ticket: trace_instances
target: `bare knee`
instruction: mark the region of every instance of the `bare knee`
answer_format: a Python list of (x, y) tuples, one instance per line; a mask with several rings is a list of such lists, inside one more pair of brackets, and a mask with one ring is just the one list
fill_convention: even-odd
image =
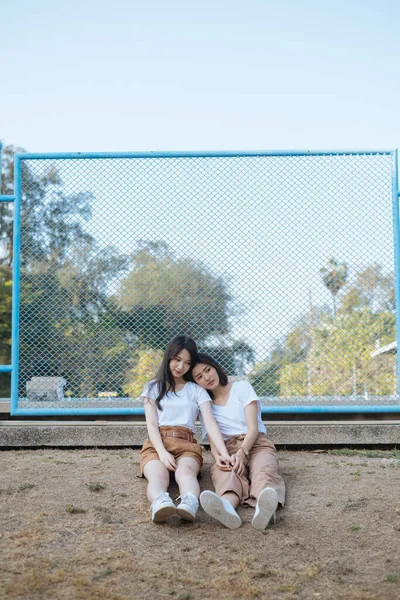
[(183, 478), (197, 477), (198, 471), (198, 467), (194, 465), (193, 466), (189, 465), (178, 465), (177, 469), (175, 473), (175, 479), (178, 481)]
[(144, 474), (149, 483), (155, 481), (159, 481), (164, 483), (169, 481), (169, 472), (163, 464), (156, 461), (151, 461), (145, 465), (144, 470)]

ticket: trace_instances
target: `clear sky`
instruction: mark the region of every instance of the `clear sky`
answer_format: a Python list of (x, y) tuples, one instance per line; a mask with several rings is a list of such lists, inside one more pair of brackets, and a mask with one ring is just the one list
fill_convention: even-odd
[(0, 140), (25, 147), (28, 151), (112, 151), (147, 150), (393, 148), (400, 144), (399, 94), (400, 3), (396, 0), (205, 0), (199, 2), (155, 0), (148, 2), (133, 0), (63, 0), (0, 0), (1, 73), (0, 96)]

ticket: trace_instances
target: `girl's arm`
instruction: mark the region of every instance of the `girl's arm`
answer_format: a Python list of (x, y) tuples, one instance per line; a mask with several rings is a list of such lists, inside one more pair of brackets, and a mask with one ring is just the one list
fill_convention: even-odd
[(247, 451), (250, 451), (254, 444), (259, 432), (258, 429), (258, 401), (253, 401), (244, 408), (246, 422), (247, 428), (247, 432), (245, 437), (241, 445), (242, 448)]
[(148, 432), (150, 440), (157, 452), (160, 460), (170, 471), (175, 471), (177, 467), (176, 462), (172, 454), (171, 454), (165, 449), (161, 435), (159, 430), (157, 410), (154, 401), (148, 398), (144, 398), (144, 403), (146, 422)]
[(210, 443), (214, 444), (217, 451), (223, 458), (230, 460), (230, 458), (227, 450), (221, 433), (212, 413), (211, 404), (210, 402), (203, 402), (199, 407), (203, 418), (205, 427)]
[(221, 456), (213, 443), (209, 436), (207, 434), (207, 438), (210, 445), (210, 450), (213, 457), (216, 463), (216, 465), (219, 469), (227, 471), (231, 471), (232, 469), (231, 461)]
[(253, 401), (244, 408), (246, 422), (247, 428), (247, 432), (242, 442), (241, 447), (237, 452), (235, 456), (235, 462), (232, 469), (240, 475), (244, 468), (246, 460), (246, 455), (245, 451), (249, 452), (253, 446), (259, 432), (258, 429), (258, 405), (257, 401)]

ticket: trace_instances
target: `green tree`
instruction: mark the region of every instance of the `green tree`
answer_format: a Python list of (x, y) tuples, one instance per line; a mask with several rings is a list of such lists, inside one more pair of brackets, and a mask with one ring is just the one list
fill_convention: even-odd
[[(28, 162), (22, 161), (21, 255), (20, 348), (20, 393), (24, 394), (26, 382), (34, 375), (63, 376), (67, 381), (67, 394), (75, 396), (92, 396), (101, 391), (117, 391), (120, 395), (137, 392), (131, 386), (133, 375), (142, 371), (146, 352), (161, 349), (176, 333), (186, 333), (194, 336), (204, 350), (211, 348), (230, 372), (243, 373), (253, 359), (252, 349), (242, 341), (228, 342), (231, 298), (224, 280), (215, 276), (203, 264), (188, 258), (177, 258), (163, 242), (139, 242), (137, 252), (131, 257), (122, 256), (113, 246), (99, 248), (97, 243), (89, 233), (85, 224), (91, 217), (92, 194), (88, 193), (66, 194), (58, 171), (51, 165), (45, 170), (31, 170)], [(12, 234), (10, 229), (3, 243), (4, 264), (0, 286), (0, 310), (4, 320), (2, 324), (2, 351), (6, 356), (10, 349), (10, 313), (9, 306), (11, 283), (5, 284), (5, 278), (9, 271)], [(11, 146), (5, 164), (7, 193), (11, 193), (13, 152)], [(110, 297), (110, 288), (119, 284), (119, 293)], [(8, 226), (12, 220), (12, 214), (7, 212)]]
[(335, 258), (330, 258), (327, 263), (327, 266), (321, 269), (322, 279), (324, 284), (331, 293), (333, 301), (333, 312), (335, 318), (336, 316), (336, 298), (339, 292), (346, 283), (348, 275), (347, 265), (344, 263), (339, 263)]
[(145, 242), (141, 241), (138, 249), (131, 258), (130, 273), (122, 280), (116, 302), (127, 315), (127, 322), (131, 331), (138, 336), (141, 343), (156, 348), (162, 348), (175, 335), (182, 333), (193, 336), (201, 347), (211, 335), (219, 337), (228, 334), (231, 296), (222, 277), (216, 277), (202, 264), (189, 258), (177, 258), (164, 242)]
[[(11, 314), (12, 292), (12, 286), (10, 268), (6, 265), (0, 265), (0, 365), (7, 365), (11, 363)], [(10, 393), (10, 378), (9, 374), (1, 374), (0, 379), (0, 397), (4, 397), (8, 398)]]
[[(64, 194), (63, 183), (53, 166), (36, 176), (26, 163), (22, 161), (21, 254), (20, 347), (20, 389), (23, 394), (26, 381), (33, 375), (57, 375), (66, 377), (71, 394), (83, 396), (107, 389), (122, 390), (123, 376), (129, 364), (131, 342), (128, 334), (119, 323), (121, 312), (108, 296), (108, 286), (125, 269), (126, 259), (111, 247), (99, 249), (94, 239), (87, 233), (84, 224), (90, 218), (92, 197), (90, 193), (79, 193), (72, 196)], [(9, 355), (10, 343), (9, 335), (10, 317), (9, 307), (10, 283), (4, 281), (5, 270), (11, 264), (12, 216), (10, 211), (5, 217), (7, 227), (2, 238), (3, 278), (0, 288), (0, 309), (4, 318), (2, 324), (2, 352)], [(3, 192), (12, 193), (13, 147), (5, 147)]]
[[(13, 203), (0, 203), (0, 264), (11, 267), (12, 259), (13, 227)], [(0, 193), (4, 195), (12, 195), (14, 192), (13, 185), (14, 187), (13, 174), (14, 162), (13, 158), (15, 152), (22, 152), (24, 149), (8, 145), (3, 148), (2, 153), (2, 161), (1, 188)]]
[(126, 374), (125, 381), (123, 387), (123, 392), (127, 395), (134, 398), (139, 397), (144, 385), (156, 376), (158, 368), (163, 358), (163, 353), (161, 349), (153, 349), (148, 347), (139, 349), (133, 354), (133, 364)]
[[(10, 364), (11, 360), (11, 308), (12, 286), (12, 254), (13, 232), (13, 203), (7, 203), (1, 202), (0, 205), (0, 364)], [(16, 151), (22, 151), (22, 149), (11, 146), (4, 146), (2, 153), (2, 161), (1, 186), (0, 193), (6, 195), (13, 195), (13, 156)], [(8, 398), (10, 395), (10, 374), (0, 374), (0, 397), (4, 397)]]
[(249, 373), (249, 380), (256, 392), (260, 396), (278, 396), (280, 392), (280, 372), (282, 365), (282, 346), (277, 342), (272, 352), (270, 358), (256, 363)]
[[(285, 337), (275, 343), (270, 355), (267, 359), (256, 364), (249, 374), (250, 381), (260, 396), (286, 396), (307, 394), (311, 384), (311, 369), (309, 354), (313, 341), (313, 333), (317, 324), (322, 322), (329, 314), (328, 308), (311, 305), (309, 310), (299, 318)], [(292, 366), (297, 364), (306, 365), (305, 391), (297, 385), (296, 394), (288, 392), (286, 384), (289, 380), (287, 375), (291, 372)], [(303, 367), (293, 368), (293, 372), (300, 372)]]
[[(250, 379), (260, 395), (278, 395), (284, 397), (314, 395), (318, 396), (373, 395), (382, 396), (396, 393), (397, 385), (396, 356), (371, 357), (377, 339), (384, 345), (395, 340), (395, 297), (393, 275), (384, 273), (381, 265), (374, 264), (356, 274), (354, 281), (341, 296), (339, 307), (335, 316), (325, 307), (312, 306), (294, 325), (282, 341), (276, 344), (269, 358), (255, 366), (250, 373)], [(339, 293), (339, 277), (328, 284)], [(342, 273), (340, 285), (346, 280), (347, 267)]]
[(219, 362), (228, 375), (233, 375), (244, 376), (247, 372), (249, 367), (252, 367), (254, 363), (254, 351), (248, 344), (242, 341), (236, 341), (232, 343), (226, 341), (224, 342), (222, 338), (218, 346), (200, 346), (200, 351), (211, 355), (218, 362)]
[(378, 358), (370, 357), (375, 345), (375, 340), (379, 339), (386, 343), (394, 340), (396, 323), (395, 315), (388, 311), (384, 311), (373, 313), (368, 307), (360, 311), (349, 314), (338, 315), (336, 319), (328, 319), (316, 328), (314, 342), (311, 350), (313, 370), (313, 380), (312, 393), (316, 395), (341, 396), (348, 395), (388, 395), (393, 394), (396, 384), (395, 366), (396, 358), (388, 356)]
[(283, 397), (302, 396), (307, 395), (308, 387), (308, 379), (307, 364), (304, 362), (288, 363), (283, 365), (279, 373), (279, 395)]
[(341, 302), (339, 310), (340, 313), (353, 313), (369, 307), (373, 312), (386, 311), (395, 312), (395, 292), (394, 279), (392, 274), (384, 275), (382, 266), (376, 263), (356, 274), (354, 283), (341, 298)]
[(70, 257), (61, 264), (49, 262), (36, 263), (24, 270), (21, 291), (20, 326), (20, 352), (21, 360), (20, 377), (21, 387), (32, 374), (61, 375), (67, 380), (69, 393), (75, 396), (94, 396), (98, 391), (109, 390), (121, 392), (124, 373), (129, 364), (130, 346), (128, 336), (118, 323), (118, 314), (115, 305), (107, 298), (106, 286), (114, 277), (125, 260), (121, 257), (116, 257), (110, 249), (103, 251), (100, 256), (92, 244), (77, 242)]

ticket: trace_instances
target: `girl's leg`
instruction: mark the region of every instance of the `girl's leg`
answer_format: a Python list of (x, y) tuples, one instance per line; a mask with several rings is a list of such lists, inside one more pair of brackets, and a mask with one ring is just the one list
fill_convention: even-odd
[(246, 467), (241, 477), (239, 476), (233, 471), (224, 471), (220, 469), (214, 464), (211, 470), (211, 478), (215, 491), (218, 495), (226, 500), (235, 508), (239, 505), (242, 499), (248, 496), (249, 490), (248, 472)]
[(236, 509), (239, 504), (240, 500), (237, 494), (233, 492), (227, 492), (221, 495), (222, 498), (230, 503), (233, 508)]
[(209, 490), (203, 491), (200, 497), (201, 505), (206, 513), (230, 529), (236, 529), (241, 526), (241, 520), (235, 509), (239, 505), (243, 492), (243, 485), (248, 485), (247, 479), (243, 478), (243, 480), (232, 471), (222, 471), (214, 464), (211, 472), (215, 493)]
[(170, 482), (170, 474), (168, 470), (162, 462), (158, 460), (150, 460), (144, 467), (143, 473), (148, 481), (147, 496), (151, 503), (161, 492), (166, 492)]
[(190, 521), (194, 521), (198, 509), (199, 503), (198, 499), (200, 493), (200, 489), (197, 478), (200, 468), (199, 464), (195, 459), (188, 457), (183, 457), (177, 461), (177, 468), (175, 472), (175, 479), (179, 487), (181, 501), (176, 510), (177, 514), (183, 519)]
[(252, 525), (255, 529), (264, 530), (267, 526), (276, 511), (279, 501), (283, 506), (285, 499), (285, 486), (282, 478), (278, 473), (278, 466), (275, 447), (264, 435), (259, 435), (250, 453), (250, 458), (249, 465), (251, 484), (250, 491), (250, 496), (247, 501), (249, 504), (257, 500), (255, 513), (252, 521)]
[(168, 470), (160, 460), (152, 460), (144, 465), (143, 472), (148, 481), (147, 496), (151, 503), (152, 519), (154, 523), (162, 523), (166, 521), (168, 517), (176, 513), (176, 509), (174, 504), (169, 496), (167, 492), (170, 480), (170, 475)]
[(250, 452), (249, 471), (251, 483), (249, 496), (247, 503), (254, 506), (264, 488), (271, 487), (276, 491), (279, 503), (284, 506), (285, 500), (285, 484), (278, 472), (278, 464), (274, 445), (264, 436), (259, 436)]
[(188, 457), (181, 457), (177, 462), (177, 468), (175, 472), (175, 479), (178, 485), (181, 497), (182, 496), (188, 493), (193, 494), (197, 499), (200, 494), (200, 489), (197, 477), (200, 470), (200, 467), (198, 463), (195, 459)]

